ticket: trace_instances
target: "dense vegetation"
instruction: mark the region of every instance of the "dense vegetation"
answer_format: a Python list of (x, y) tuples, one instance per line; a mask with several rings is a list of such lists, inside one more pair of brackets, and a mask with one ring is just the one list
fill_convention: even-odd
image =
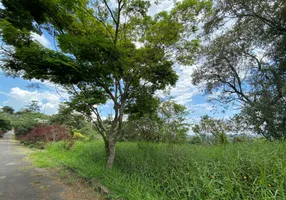
[[(18, 139), (30, 144), (40, 144), (43, 148), (47, 145), (47, 151), (34, 153), (33, 157), (39, 165), (48, 166), (60, 165), (71, 169), (87, 180), (98, 180), (111, 189), (114, 195), (126, 199), (285, 199), (286, 193), (285, 173), (286, 101), (286, 6), (285, 0), (189, 0), (175, 1), (171, 9), (151, 14), (150, 9), (154, 2), (150, 0), (120, 0), (116, 1), (102, 0), (93, 1), (89, 0), (2, 0), (3, 6), (0, 10), (0, 28), (1, 38), (4, 43), (1, 47), (1, 69), (8, 75), (51, 82), (60, 85), (69, 95), (69, 100), (60, 106), (58, 113), (52, 116), (42, 114), (36, 101), (32, 101), (29, 105), (17, 112), (9, 106), (3, 107), (0, 113), (0, 134), (13, 128)], [(190, 115), (186, 107), (178, 104), (168, 95), (164, 98), (159, 98), (157, 94), (175, 85), (178, 79), (177, 65), (190, 67), (197, 64), (190, 79), (194, 85), (199, 85), (216, 105), (222, 105), (226, 109), (236, 110), (237, 114), (230, 118), (215, 118), (208, 116), (202, 116), (200, 121), (193, 125), (186, 123)], [(44, 33), (54, 39), (55, 49), (46, 48), (33, 38), (36, 33), (40, 35)], [(112, 103), (112, 112), (108, 115), (100, 113), (100, 108), (107, 103)], [(190, 127), (196, 136), (188, 135)], [(160, 4), (164, 0), (155, 2)]]
[(36, 152), (33, 157), (39, 167), (50, 167), (63, 166), (76, 172), (83, 178), (88, 181), (97, 180), (106, 186), (111, 190), (113, 195), (125, 199), (139, 200), (144, 199), (259, 199), (285, 199), (286, 195), (286, 183), (285, 177), (286, 169), (285, 152), (286, 146), (285, 142), (269, 142), (257, 140), (251, 143), (240, 143), (226, 146), (222, 145), (209, 146), (193, 145), (174, 145), (142, 143), (119, 143), (116, 150), (117, 156), (112, 170), (106, 170), (103, 163), (105, 162), (102, 142), (78, 142), (69, 150), (67, 150), (68, 143), (62, 142), (49, 145), (46, 152)]
[[(178, 2), (171, 12), (163, 11), (151, 16), (148, 11), (151, 5), (151, 1), (121, 0), (115, 2), (103, 0), (94, 1), (84, 0), (69, 0), (13, 1), (3, 0), (2, 5), (0, 26), (2, 39), (5, 43), (2, 53), (3, 57), (3, 63), (2, 68), (10, 74), (21, 76), (27, 79), (49, 80), (54, 83), (59, 84), (69, 92), (71, 101), (69, 103), (73, 108), (90, 118), (93, 114), (97, 118), (92, 118), (105, 143), (105, 150), (107, 155), (106, 166), (111, 169), (115, 155), (116, 142), (124, 137), (123, 124), (124, 115), (128, 113), (134, 117), (142, 117), (142, 113), (154, 112), (158, 106), (158, 98), (154, 96), (156, 91), (175, 85), (178, 76), (173, 68), (174, 63), (189, 64), (193, 63), (194, 53), (198, 47), (199, 43), (198, 39), (184, 40), (196, 31), (197, 14), (209, 9), (210, 5), (209, 1), (192, 1)], [(32, 39), (32, 32), (41, 34), (45, 31), (58, 42), (55, 50), (48, 49)], [(109, 100), (113, 103), (113, 116), (110, 127), (104, 126), (103, 118), (97, 105), (104, 104)], [(139, 41), (140, 47), (136, 46)]]

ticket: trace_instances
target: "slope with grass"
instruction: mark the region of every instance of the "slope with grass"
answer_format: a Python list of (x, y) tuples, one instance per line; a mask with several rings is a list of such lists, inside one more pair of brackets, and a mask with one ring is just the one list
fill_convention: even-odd
[(33, 154), (32, 157), (37, 164), (42, 167), (54, 167), (59, 165), (71, 169), (79, 174), (83, 178), (89, 180), (96, 180), (100, 182), (111, 190), (113, 195), (125, 199), (198, 199), (286, 199), (286, 184), (285, 180), (286, 172), (286, 142), (261, 142), (245, 143), (222, 146), (171, 145), (161, 144), (139, 143), (119, 143), (117, 149), (117, 155), (114, 166), (112, 170), (106, 170), (103, 144), (99, 141), (93, 142), (83, 142), (77, 141), (70, 150), (67, 150), (68, 142), (61, 142), (50, 144), (46, 151), (40, 151)]

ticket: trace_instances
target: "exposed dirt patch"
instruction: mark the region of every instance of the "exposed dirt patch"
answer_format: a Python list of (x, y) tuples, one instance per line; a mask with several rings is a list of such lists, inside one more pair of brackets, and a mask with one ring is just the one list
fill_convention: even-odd
[(90, 185), (80, 178), (76, 177), (77, 176), (72, 173), (65, 170), (61, 170), (58, 174), (60, 178), (58, 179), (57, 183), (66, 189), (65, 190), (61, 195), (61, 198), (64, 200), (104, 200), (105, 198), (100, 194), (90, 187)]

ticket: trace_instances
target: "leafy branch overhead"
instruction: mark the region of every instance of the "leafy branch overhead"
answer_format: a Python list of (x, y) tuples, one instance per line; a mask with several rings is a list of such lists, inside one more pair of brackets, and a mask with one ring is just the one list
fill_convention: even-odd
[(206, 93), (211, 93), (218, 94), (216, 100), (225, 105), (236, 104), (242, 109), (241, 115), (246, 116), (249, 126), (254, 127), (253, 131), (268, 138), (280, 139), (285, 137), (286, 114), (285, 111), (285, 87), (286, 83), (285, 52), (286, 20), (286, 6), (284, 1), (242, 0), (232, 0), (228, 1), (220, 0), (213, 5), (213, 13), (205, 17), (204, 32), (203, 38), (206, 42), (201, 52), (201, 60), (204, 61), (201, 67), (194, 72), (193, 77), (194, 84), (204, 83)]
[[(189, 40), (190, 36), (197, 30), (196, 26), (197, 22), (196, 17), (201, 11), (210, 9), (211, 5), (208, 1), (189, 1), (177, 2), (170, 12), (162, 11), (152, 16), (148, 13), (152, 1), (136, 0), (123, 0), (113, 1), (101, 0), (97, 1), (87, 0), (34, 0), (30, 1), (24, 0), (2, 0), (4, 8), (0, 12), (1, 17), (0, 26), (2, 39), (6, 45), (2, 51), (4, 55), (2, 68), (10, 73), (20, 74), (27, 79), (35, 78), (41, 80), (48, 80), (66, 87), (71, 95), (70, 105), (87, 115), (96, 115), (95, 123), (105, 142), (105, 146), (108, 159), (107, 166), (111, 167), (114, 157), (114, 148), (117, 140), (122, 137), (122, 125), (123, 117), (127, 108), (138, 106), (143, 93), (147, 99), (154, 99), (154, 93), (176, 83), (178, 76), (173, 68), (174, 63), (189, 64), (193, 62), (194, 54), (200, 44), (197, 39)], [(104, 104), (109, 100), (114, 104), (112, 125), (107, 130), (103, 125), (101, 116), (97, 105)], [(32, 33), (42, 34), (47, 32), (56, 42), (55, 50), (47, 49), (33, 39)], [(144, 106), (146, 110), (152, 107)], [(143, 104), (150, 102), (146, 100)]]

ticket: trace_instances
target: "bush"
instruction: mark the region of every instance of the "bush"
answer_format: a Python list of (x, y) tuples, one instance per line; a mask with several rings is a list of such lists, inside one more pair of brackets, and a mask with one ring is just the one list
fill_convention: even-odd
[(28, 134), (21, 138), (21, 140), (33, 142), (37, 142), (41, 141), (43, 142), (56, 141), (65, 140), (70, 138), (69, 131), (68, 129), (64, 127), (57, 124), (53, 124), (55, 125), (38, 125), (29, 132)]
[(11, 123), (7, 116), (6, 116), (2, 114), (0, 114), (0, 129), (4, 132), (6, 132), (12, 129)]
[(75, 130), (73, 133), (73, 137), (71, 138), (75, 139), (84, 140), (88, 140), (88, 138), (80, 133), (79, 131)]
[(102, 140), (102, 136), (95, 130), (93, 129), (95, 128), (90, 128), (90, 124), (86, 124), (86, 126), (80, 129), (79, 132), (83, 135), (87, 137), (90, 141), (95, 140)]
[(4, 134), (4, 133), (0, 128), (0, 136), (1, 138)]
[(34, 128), (39, 124), (39, 120), (48, 120), (49, 117), (45, 115), (40, 113), (36, 113), (26, 112), (22, 111), (24, 112), (18, 112), (15, 116), (11, 118), (12, 125), (14, 128), (16, 137), (19, 138), (20, 138), (26, 135), (27, 134)]

